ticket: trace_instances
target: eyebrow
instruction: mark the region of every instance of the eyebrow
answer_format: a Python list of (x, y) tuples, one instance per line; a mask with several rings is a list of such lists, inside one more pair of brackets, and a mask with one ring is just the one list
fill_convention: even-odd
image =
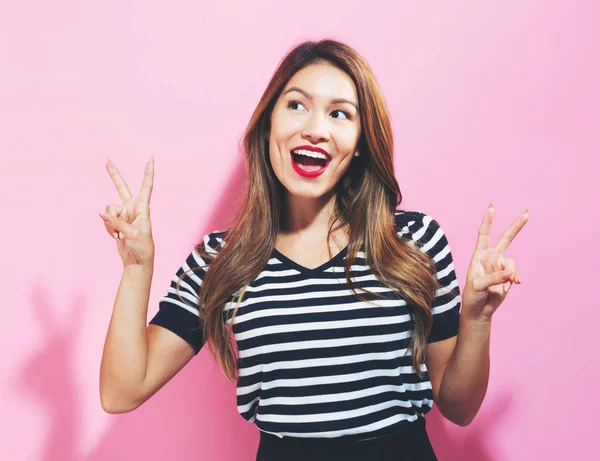
[[(292, 91), (296, 91), (299, 92), (312, 101), (313, 97), (307, 92), (299, 87), (293, 86), (284, 92), (284, 95)], [(335, 104), (343, 103), (347, 103), (353, 105), (358, 112), (358, 108), (357, 104), (349, 100), (342, 98), (333, 98), (335, 99), (331, 99), (330, 103)]]

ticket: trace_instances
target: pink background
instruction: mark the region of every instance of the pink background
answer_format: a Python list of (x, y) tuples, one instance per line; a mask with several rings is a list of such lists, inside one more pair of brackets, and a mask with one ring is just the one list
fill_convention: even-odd
[(131, 414), (111, 415), (102, 412), (98, 394), (99, 365), (105, 336), (122, 269), (114, 242), (107, 234), (97, 212), (120, 200), (103, 164), (109, 155), (137, 194), (147, 158), (156, 156), (155, 187), (151, 203), (157, 254), (148, 317), (153, 316), (175, 270), (202, 234), (226, 225), (243, 176), (237, 145), (251, 113), (284, 52), (302, 40), (331, 36), (354, 46), (369, 61), (383, 89), (394, 121), (397, 175), (407, 208), (428, 212), (441, 223), (450, 242), (462, 288), (480, 222), (490, 200), (497, 206), (492, 243), (527, 206), (531, 219), (505, 255), (516, 260), (524, 284), (514, 286), (493, 320), (491, 380), (484, 404), (473, 423), (465, 429), (446, 422), (435, 409), (428, 416), (429, 433), (440, 460), (494, 461), (594, 459), (599, 384), (598, 203), (599, 104), (598, 7), (592, 2), (525, 1), (477, 2), (308, 1), (283, 6), (280, 1), (228, 2), (171, 1), (37, 2), (25, 0), (0, 7), (0, 117), (3, 329), (0, 338), (0, 460), (86, 461), (99, 460), (255, 460), (258, 430), (237, 415), (234, 385), (225, 380), (206, 348), (151, 400)]

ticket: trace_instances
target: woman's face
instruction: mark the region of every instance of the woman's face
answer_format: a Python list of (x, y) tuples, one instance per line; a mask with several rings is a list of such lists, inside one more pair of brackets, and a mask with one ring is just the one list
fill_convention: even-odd
[[(270, 160), (276, 176), (291, 195), (306, 198), (318, 198), (332, 190), (349, 166), (354, 156), (358, 156), (357, 145), (361, 131), (356, 88), (350, 77), (341, 70), (326, 63), (320, 63), (307, 66), (296, 73), (286, 85), (276, 103), (271, 116), (271, 128), (268, 134)], [(306, 150), (299, 150), (306, 155), (291, 154), (303, 146)]]

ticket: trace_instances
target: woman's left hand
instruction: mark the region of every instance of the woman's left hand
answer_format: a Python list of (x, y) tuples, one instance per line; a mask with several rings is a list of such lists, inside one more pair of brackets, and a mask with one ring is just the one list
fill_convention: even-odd
[(496, 310), (504, 300), (513, 283), (521, 284), (521, 280), (516, 270), (516, 262), (511, 259), (504, 258), (503, 254), (513, 240), (529, 219), (529, 215), (527, 210), (504, 232), (494, 247), (490, 248), (489, 241), (494, 212), (492, 205), (487, 210), (480, 227), (477, 243), (467, 274), (465, 287), (462, 294), (462, 303), (461, 316), (465, 315), (471, 319), (489, 321)]

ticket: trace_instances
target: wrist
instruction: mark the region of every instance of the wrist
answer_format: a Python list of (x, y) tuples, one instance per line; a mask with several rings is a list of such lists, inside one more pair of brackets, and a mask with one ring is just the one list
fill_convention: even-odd
[(490, 328), (492, 323), (492, 317), (481, 315), (474, 315), (463, 313), (461, 310), (460, 322), (469, 326), (476, 328)]
[(124, 267), (124, 274), (141, 275), (146, 274), (151, 275), (153, 272), (153, 262), (145, 264), (131, 264)]

